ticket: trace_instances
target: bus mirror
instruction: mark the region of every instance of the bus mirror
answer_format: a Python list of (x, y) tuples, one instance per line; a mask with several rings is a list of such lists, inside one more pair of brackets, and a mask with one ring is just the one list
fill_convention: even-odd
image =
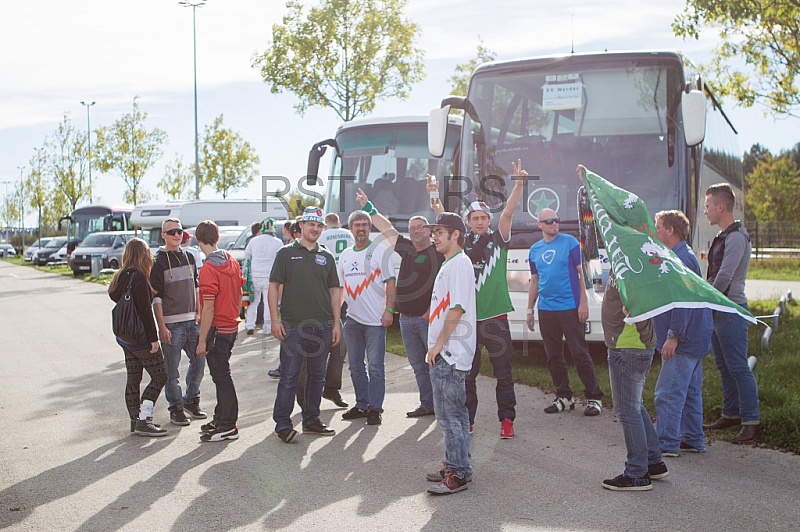
[(690, 148), (703, 142), (705, 134), (706, 112), (706, 101), (704, 93), (698, 90), (690, 90), (692, 91), (682, 93), (682, 115), (684, 130), (684, 134), (686, 143)]
[(448, 122), (448, 117), (450, 106), (446, 105), (440, 108), (432, 110), (429, 115), (428, 126), (428, 146), (430, 154), (436, 158), (440, 158), (444, 155)]
[(317, 180), (320, 160), (327, 150), (327, 146), (330, 146), (338, 150), (337, 142), (333, 139), (327, 139), (313, 145), (309, 153), (306, 180), (308, 186), (315, 186)]

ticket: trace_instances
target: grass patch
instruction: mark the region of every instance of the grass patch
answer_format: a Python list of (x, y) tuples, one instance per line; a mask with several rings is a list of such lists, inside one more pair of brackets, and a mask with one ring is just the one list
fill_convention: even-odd
[(751, 259), (748, 275), (748, 279), (761, 280), (796, 281), (800, 281), (800, 258), (792, 258), (787, 257), (783, 258)]

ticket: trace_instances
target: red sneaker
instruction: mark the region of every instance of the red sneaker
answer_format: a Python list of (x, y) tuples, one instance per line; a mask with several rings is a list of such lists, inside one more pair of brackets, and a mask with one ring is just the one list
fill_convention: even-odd
[(500, 433), (502, 439), (510, 439), (514, 437), (513, 425), (513, 421), (508, 418), (504, 418), (501, 423), (501, 435)]

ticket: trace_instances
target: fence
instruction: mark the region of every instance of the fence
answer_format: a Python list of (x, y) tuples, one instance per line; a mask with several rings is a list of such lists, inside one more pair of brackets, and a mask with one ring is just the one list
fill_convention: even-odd
[(754, 255), (758, 256), (763, 253), (767, 252), (773, 255), (778, 254), (795, 255), (800, 254), (800, 222), (776, 221), (759, 222), (755, 220), (745, 221), (746, 229), (750, 235)]

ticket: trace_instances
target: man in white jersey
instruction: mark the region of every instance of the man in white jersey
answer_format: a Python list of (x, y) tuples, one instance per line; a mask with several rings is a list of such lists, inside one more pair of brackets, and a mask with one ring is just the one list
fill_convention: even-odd
[[(386, 328), (392, 324), (395, 299), (395, 269), (390, 250), (381, 240), (373, 242), (370, 238), (371, 220), (367, 212), (361, 210), (351, 213), (347, 224), (354, 237), (355, 244), (342, 252), (338, 265), (339, 276), (344, 288), (344, 297), (348, 307), (348, 317), (344, 327), (344, 334), (348, 347), (348, 361), (356, 397), (356, 405), (343, 415), (343, 419), (350, 420), (366, 417), (368, 425), (378, 425), (382, 423), (383, 402), (385, 394), (385, 370), (384, 366)], [(369, 367), (368, 372), (365, 359)]]
[(274, 220), (268, 218), (261, 223), (261, 234), (250, 239), (246, 246), (244, 256), (249, 265), (247, 277), (252, 281), (253, 289), (253, 297), (246, 316), (245, 328), (247, 335), (252, 335), (256, 326), (258, 305), (263, 301), (264, 307), (265, 325), (262, 329), (266, 335), (271, 335), (271, 324), (269, 320), (270, 312), (267, 299), (269, 284), (269, 278), (277, 252), (284, 244), (275, 235)]
[[(345, 357), (347, 353), (346, 343), (343, 337), (338, 344), (331, 347), (327, 366), (325, 384), (322, 397), (331, 401), (339, 407), (346, 408), (350, 405), (342, 399), (340, 391), (342, 386), (342, 373)], [(340, 255), (345, 249), (354, 245), (354, 240), (351, 232), (340, 227), (340, 220), (338, 214), (330, 213), (325, 216), (326, 227), (320, 235), (318, 242), (327, 248), (333, 255), (338, 265)], [(297, 397), (298, 403), (302, 407), (304, 395), (304, 387), (306, 367), (304, 363), (301, 369), (297, 387)], [(340, 317), (344, 323), (346, 316), (347, 304), (342, 304)]]
[(435, 223), (431, 226), (436, 250), (444, 255), (445, 259), (434, 283), (430, 306), (427, 361), (429, 366), (436, 418), (444, 435), (445, 447), (444, 467), (440, 471), (427, 475), (427, 479), (438, 483), (427, 490), (430, 494), (443, 495), (465, 490), (472, 477), (472, 470), (469, 461), (470, 440), (469, 431), (469, 414), (466, 404), (466, 377), (472, 367), (476, 344), (476, 295), (472, 261), (463, 253), (466, 231), (465, 223), (457, 214), (443, 213), (438, 216)]

